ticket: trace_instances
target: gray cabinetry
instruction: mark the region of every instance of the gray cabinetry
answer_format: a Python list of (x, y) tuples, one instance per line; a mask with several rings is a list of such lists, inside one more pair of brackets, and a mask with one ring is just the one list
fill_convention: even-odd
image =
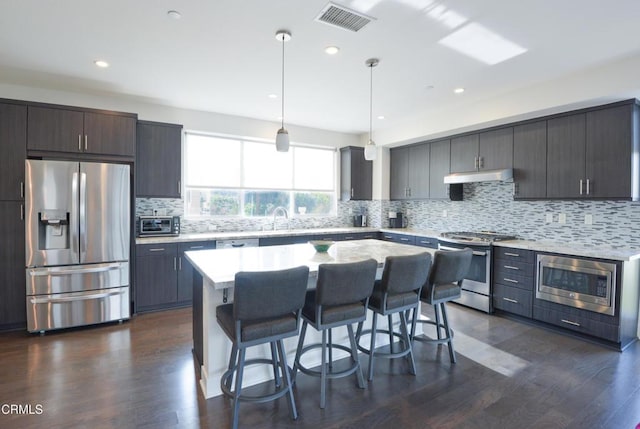
[(546, 183), (547, 177), (547, 121), (540, 121), (514, 127), (513, 158), (514, 190), (514, 199), (526, 199), (545, 198), (547, 189)]
[(391, 149), (390, 154), (391, 159), (390, 170), (390, 198), (395, 200), (408, 199), (425, 199), (429, 198), (429, 190), (430, 144), (420, 144), (417, 145)]
[(389, 241), (397, 242), (403, 244), (408, 244), (415, 245), (416, 236), (411, 235), (394, 233), (384, 232), (381, 235), (382, 240)]
[(532, 317), (532, 309), (535, 273), (534, 252), (526, 250), (500, 247), (495, 247), (493, 266), (493, 308), (530, 318)]
[(339, 149), (341, 158), (340, 163), (341, 167), (340, 171), (341, 177), (341, 200), (345, 201), (352, 200), (372, 200), (372, 161), (365, 160), (364, 155), (364, 148), (350, 146)]
[(143, 121), (138, 121), (137, 126), (136, 161), (136, 197), (181, 198), (181, 151), (182, 125), (171, 124)]
[(0, 172), (1, 176), (0, 185), (0, 200), (23, 200), (24, 196), (24, 180), (26, 152), (27, 114), (27, 107), (23, 105), (3, 103), (0, 106)]
[(28, 130), (27, 147), (28, 151), (47, 152), (58, 152), (121, 156), (132, 159), (135, 155), (135, 141), (136, 115), (127, 113), (86, 111), (81, 109), (62, 107), (52, 107), (28, 106)]
[(451, 139), (450, 167), (451, 173), (477, 171), (478, 167), (479, 134), (472, 134), (469, 135), (457, 137)]
[(507, 127), (475, 134), (462, 136), (451, 139), (451, 172), (455, 173), (510, 168), (512, 167), (513, 149), (513, 127)]
[(450, 139), (438, 141), (430, 143), (429, 174), (429, 199), (449, 199), (449, 185), (444, 183), (444, 177), (450, 173)]
[(3, 242), (0, 248), (0, 329), (26, 328), (26, 311), (25, 244), (24, 234), (25, 228), (23, 217), (23, 203), (18, 201), (0, 201), (0, 236)]
[(547, 123), (547, 198), (580, 198), (585, 189), (584, 177), (585, 161), (585, 135), (586, 115), (585, 113), (549, 119)]

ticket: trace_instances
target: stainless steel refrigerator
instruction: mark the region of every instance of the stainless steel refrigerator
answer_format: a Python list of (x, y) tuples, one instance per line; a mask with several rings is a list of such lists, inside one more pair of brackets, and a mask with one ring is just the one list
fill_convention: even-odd
[(40, 160), (27, 160), (25, 176), (26, 303), (28, 331), (35, 332), (128, 319), (130, 315), (129, 282), (130, 218), (130, 173), (128, 165), (100, 163)]

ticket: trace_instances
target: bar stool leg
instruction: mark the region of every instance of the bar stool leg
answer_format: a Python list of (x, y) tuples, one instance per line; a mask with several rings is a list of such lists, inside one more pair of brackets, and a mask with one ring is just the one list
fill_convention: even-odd
[(276, 347), (275, 345), (272, 341), (270, 344), (272, 359), (273, 370), (274, 376), (275, 386), (279, 388), (281, 384), (279, 374), (278, 368), (278, 364), (276, 352)]
[(373, 376), (373, 371), (375, 343), (377, 326), (377, 313), (373, 311), (373, 316), (371, 332), (371, 336), (369, 354), (368, 380), (372, 382)]
[(332, 329), (328, 329), (328, 354), (329, 352), (328, 364), (330, 369), (333, 369), (333, 364), (332, 366), (333, 360), (332, 355), (333, 357), (332, 350)]
[(292, 372), (292, 383), (296, 384), (295, 383), (299, 365), (300, 365), (300, 357), (302, 350), (308, 324), (306, 321), (303, 321), (301, 332), (299, 336), (299, 339), (295, 357), (294, 364)]
[(393, 330), (392, 326), (393, 326), (392, 316), (390, 313), (388, 316), (388, 326), (389, 344), (390, 352), (393, 353), (393, 345), (394, 341)]
[(432, 307), (434, 307), (435, 316), (436, 320), (436, 327), (437, 339), (442, 339), (440, 327), (441, 325), (439, 309), (438, 306), (440, 305), (436, 304)]
[(444, 324), (445, 329), (448, 340), (448, 344), (450, 360), (451, 363), (456, 363), (456, 357), (452, 339), (452, 332), (449, 326), (446, 309), (445, 303), (444, 302), (439, 305), (441, 305)]
[(352, 359), (358, 366), (356, 373), (358, 382), (358, 387), (364, 390), (365, 385), (361, 367), (359, 362), (358, 351), (352, 325), (348, 323), (347, 327), (351, 348)]
[(409, 352), (407, 356), (409, 361), (410, 367), (410, 373), (415, 376), (416, 370), (412, 347), (411, 342), (407, 328), (407, 323), (406, 318), (404, 312), (399, 312), (400, 320), (400, 327), (402, 338), (402, 342), (404, 342), (406, 347), (408, 348)]
[(320, 408), (324, 409), (325, 407), (326, 380), (327, 376), (326, 351), (327, 345), (327, 330), (322, 330), (322, 346), (321, 369), (321, 389)]
[(237, 367), (236, 381), (235, 385), (234, 400), (232, 419), (232, 429), (237, 429), (238, 425), (240, 396), (242, 388), (242, 382), (245, 360), (246, 352), (246, 348), (240, 348), (239, 353)]
[[(233, 367), (237, 362), (237, 355), (238, 351), (237, 346), (233, 344), (231, 352), (228, 366), (228, 370), (231, 370)], [(226, 379), (225, 384), (228, 389), (232, 389), (231, 388), (233, 377), (233, 373)]]
[(413, 309), (413, 313), (412, 322), (411, 332), (410, 336), (412, 342), (415, 336), (416, 326), (418, 322), (418, 309), (417, 307)]
[(280, 356), (279, 360), (285, 386), (288, 391), (287, 397), (289, 398), (287, 402), (289, 406), (290, 415), (293, 420), (296, 420), (298, 416), (294, 398), (291, 378), (286, 358), (286, 354), (283, 342), (283, 340), (278, 340), (277, 345), (278, 351)]

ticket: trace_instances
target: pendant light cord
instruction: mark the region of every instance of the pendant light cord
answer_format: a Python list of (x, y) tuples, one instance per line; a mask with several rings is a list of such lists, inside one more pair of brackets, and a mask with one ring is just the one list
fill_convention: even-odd
[(282, 83), (281, 81), (282, 89), (281, 112), (281, 122), (283, 130), (284, 128), (284, 105), (285, 83), (285, 34), (281, 34), (282, 46)]
[(373, 142), (372, 141), (372, 102), (373, 82), (373, 63), (369, 65), (370, 69), (370, 130), (369, 143)]

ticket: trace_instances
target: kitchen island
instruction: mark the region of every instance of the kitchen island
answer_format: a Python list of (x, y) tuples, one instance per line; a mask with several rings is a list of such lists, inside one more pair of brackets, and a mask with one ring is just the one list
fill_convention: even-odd
[[(427, 251), (433, 253), (433, 249), (424, 248), (385, 241), (368, 239), (336, 242), (326, 253), (319, 253), (308, 243), (278, 246), (190, 251), (184, 253), (194, 268), (193, 334), (194, 338), (194, 355), (200, 370), (200, 385), (205, 397), (210, 398), (221, 394), (220, 385), (220, 377), (227, 368), (231, 346), (230, 342), (216, 321), (215, 310), (218, 305), (232, 301), (235, 273), (242, 271), (265, 271), (286, 269), (302, 265), (309, 266), (309, 287), (314, 288), (319, 265), (323, 263), (342, 263), (359, 261), (369, 258), (375, 259), (378, 263), (380, 273), (387, 256), (411, 255)], [(248, 386), (269, 380), (272, 375), (271, 367), (258, 366), (245, 369), (243, 386)], [(249, 349), (247, 358), (270, 357), (269, 344)], [(290, 338), (284, 341), (289, 361), (293, 362), (298, 338)], [(344, 331), (337, 329), (333, 336), (334, 344), (348, 344), (348, 337)], [(305, 360), (305, 366), (312, 367), (320, 364), (320, 353)], [(307, 334), (308, 343), (320, 341), (320, 335), (311, 329)], [(382, 335), (375, 341), (381, 346), (388, 343), (388, 335)], [(382, 317), (380, 319), (379, 329), (386, 329)], [(342, 353), (335, 358), (341, 359)], [(366, 323), (371, 323), (369, 316)]]

